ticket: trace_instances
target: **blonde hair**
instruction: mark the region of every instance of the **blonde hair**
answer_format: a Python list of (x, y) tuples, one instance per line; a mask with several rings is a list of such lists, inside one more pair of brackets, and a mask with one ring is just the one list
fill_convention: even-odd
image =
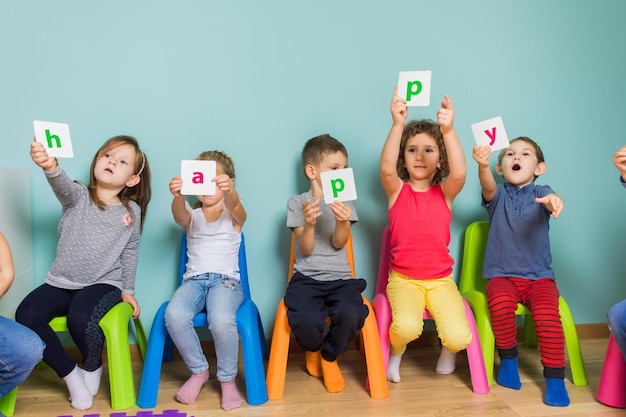
[[(216, 150), (211, 150), (202, 152), (196, 159), (197, 160), (215, 161), (223, 170), (225, 174), (229, 176), (231, 179), (235, 179), (236, 176), (234, 163), (231, 157), (226, 154), (225, 152)], [(198, 201), (191, 207), (197, 208), (202, 206), (202, 203)]]

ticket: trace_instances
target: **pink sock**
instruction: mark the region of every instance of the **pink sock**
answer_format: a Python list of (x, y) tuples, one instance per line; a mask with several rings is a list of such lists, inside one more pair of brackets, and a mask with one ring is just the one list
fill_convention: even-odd
[(236, 384), (234, 380), (227, 382), (220, 382), (221, 386), (222, 395), (221, 402), (221, 408), (226, 411), (233, 409), (238, 408), (242, 405), (243, 401), (238, 391)]
[(208, 370), (200, 374), (192, 374), (189, 378), (178, 391), (176, 394), (176, 400), (184, 404), (194, 404), (199, 394), (202, 387), (207, 381), (209, 377)]

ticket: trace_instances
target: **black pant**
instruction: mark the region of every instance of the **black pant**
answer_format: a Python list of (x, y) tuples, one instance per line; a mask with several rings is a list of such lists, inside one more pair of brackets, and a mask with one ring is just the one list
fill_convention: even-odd
[(121, 301), (121, 290), (111, 285), (105, 284), (95, 284), (79, 290), (67, 290), (44, 284), (29, 293), (18, 307), (16, 313), (16, 321), (33, 330), (46, 344), (43, 359), (61, 378), (65, 377), (75, 368), (76, 364), (66, 352), (59, 338), (49, 325), (49, 321), (56, 317), (66, 315), (68, 331), (82, 355), (83, 360), (82, 367), (87, 371), (96, 371), (102, 364), (102, 352), (105, 342), (104, 335), (99, 325), (100, 319), (114, 306)]
[[(366, 288), (366, 281), (362, 279), (356, 279), (329, 281), (317, 281), (300, 273), (296, 272), (290, 281), (284, 299), (287, 309), (288, 321), (296, 340), (303, 349), (314, 352), (321, 349), (321, 356), (328, 361), (335, 361), (337, 356), (346, 352), (350, 341), (356, 337), (358, 331), (363, 327), (365, 319), (369, 313), (368, 309), (363, 303), (361, 292)], [(325, 322), (328, 317), (332, 320), (328, 332), (324, 338)]]

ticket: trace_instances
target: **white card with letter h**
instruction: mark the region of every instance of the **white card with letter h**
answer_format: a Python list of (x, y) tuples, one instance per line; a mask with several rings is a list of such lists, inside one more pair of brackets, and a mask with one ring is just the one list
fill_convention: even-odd
[(356, 200), (357, 196), (353, 172), (352, 168), (347, 168), (343, 169), (325, 171), (320, 174), (325, 202), (329, 204), (337, 200), (342, 202)]
[(68, 124), (34, 120), (33, 122), (35, 134), (35, 140), (43, 144), (49, 156), (52, 157), (73, 158), (73, 151), (69, 128)]

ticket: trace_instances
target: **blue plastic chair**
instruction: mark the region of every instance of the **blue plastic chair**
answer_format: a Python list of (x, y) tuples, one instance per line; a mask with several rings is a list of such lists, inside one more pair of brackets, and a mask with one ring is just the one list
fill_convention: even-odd
[[(264, 332), (258, 309), (251, 298), (249, 286), (244, 237), (242, 233), (239, 254), (239, 264), (241, 283), (244, 295), (244, 300), (237, 312), (237, 324), (242, 346), (243, 360), (247, 400), (249, 405), (259, 405), (268, 401), (263, 358), (269, 356)], [(155, 316), (149, 337), (138, 395), (137, 405), (142, 408), (152, 408), (156, 406), (162, 361), (172, 361), (173, 344), (165, 325), (165, 312), (168, 302), (161, 305)], [(179, 286), (187, 264), (187, 248), (186, 237), (184, 233), (181, 239), (178, 278)], [(201, 312), (194, 317), (194, 327), (208, 327), (206, 312)]]

